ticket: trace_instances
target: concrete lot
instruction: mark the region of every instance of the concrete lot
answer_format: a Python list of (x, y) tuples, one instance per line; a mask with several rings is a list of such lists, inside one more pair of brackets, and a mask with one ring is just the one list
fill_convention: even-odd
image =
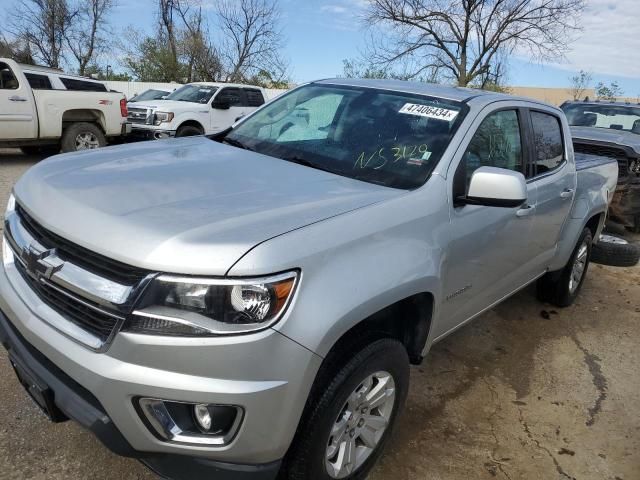
[[(517, 479), (572, 480), (640, 480), (640, 268), (617, 269), (592, 265), (578, 304), (563, 311), (538, 303), (530, 287), (435, 346), (421, 367), (414, 367), (408, 404), (387, 454), (370, 478), (374, 480)], [(155, 477), (135, 461), (114, 456), (74, 423), (48, 425), (18, 384), (2, 350), (0, 360), (0, 479), (151, 479)], [(0, 205), (2, 209), (11, 186), (19, 175), (38, 159), (26, 157), (14, 151), (0, 149)]]

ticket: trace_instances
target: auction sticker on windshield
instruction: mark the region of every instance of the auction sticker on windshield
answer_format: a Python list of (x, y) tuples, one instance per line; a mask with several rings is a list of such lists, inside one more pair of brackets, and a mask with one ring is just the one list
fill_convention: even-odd
[(449, 122), (454, 120), (457, 116), (458, 112), (453, 110), (425, 105), (407, 103), (398, 111), (400, 113), (425, 117), (444, 120)]

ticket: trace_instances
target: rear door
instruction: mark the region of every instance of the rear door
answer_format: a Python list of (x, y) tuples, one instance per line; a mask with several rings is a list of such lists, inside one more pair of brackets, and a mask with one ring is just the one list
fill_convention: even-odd
[(239, 118), (243, 116), (246, 108), (244, 94), (241, 88), (235, 87), (223, 87), (215, 96), (212, 103), (218, 101), (225, 101), (229, 104), (229, 109), (222, 109), (211, 107), (211, 127), (213, 132), (221, 131), (231, 126)]
[(538, 261), (546, 267), (554, 256), (564, 222), (568, 218), (576, 188), (576, 174), (575, 163), (570, 159), (567, 142), (571, 140), (564, 138), (562, 123), (559, 114), (552, 111), (530, 109), (529, 113), (530, 151), (530, 163), (528, 175), (528, 184), (535, 185), (537, 192), (537, 201), (530, 247), (531, 254), (538, 257)]
[(0, 62), (0, 140), (33, 139), (37, 137), (37, 116), (35, 112), (35, 102), (30, 88), (26, 79), (19, 71), (15, 71), (8, 63)]

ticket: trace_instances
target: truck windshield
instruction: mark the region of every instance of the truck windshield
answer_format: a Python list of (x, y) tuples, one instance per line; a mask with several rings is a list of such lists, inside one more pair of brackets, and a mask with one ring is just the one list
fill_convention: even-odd
[(570, 125), (628, 131), (640, 135), (640, 107), (627, 105), (587, 104), (568, 104), (561, 107), (566, 115)]
[(201, 103), (208, 103), (217, 90), (217, 87), (206, 85), (193, 85), (186, 85), (176, 90), (167, 96), (167, 100)]
[(233, 129), (222, 141), (267, 155), (364, 181), (397, 188), (412, 189), (424, 184), (445, 150), (466, 113), (466, 107), (460, 103), (433, 97), (369, 88), (311, 84), (292, 91), (275, 100)]

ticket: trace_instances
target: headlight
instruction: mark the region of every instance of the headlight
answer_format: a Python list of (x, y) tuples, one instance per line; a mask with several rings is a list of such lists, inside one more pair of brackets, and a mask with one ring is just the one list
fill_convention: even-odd
[(291, 300), (297, 283), (298, 275), (295, 271), (273, 276), (253, 279), (210, 279), (164, 275), (157, 277), (146, 289), (136, 307), (125, 323), (122, 331), (157, 335), (180, 336), (211, 336), (235, 334), (261, 330), (272, 325), (280, 319)]
[(9, 199), (8, 197), (7, 204), (5, 214), (5, 218), (7, 218), (9, 214), (13, 213), (15, 210), (16, 203), (15, 198), (13, 194), (10, 194)]
[(154, 123), (156, 126), (161, 124), (162, 123), (167, 123), (172, 121), (174, 117), (174, 113), (172, 112), (156, 112), (154, 115)]

